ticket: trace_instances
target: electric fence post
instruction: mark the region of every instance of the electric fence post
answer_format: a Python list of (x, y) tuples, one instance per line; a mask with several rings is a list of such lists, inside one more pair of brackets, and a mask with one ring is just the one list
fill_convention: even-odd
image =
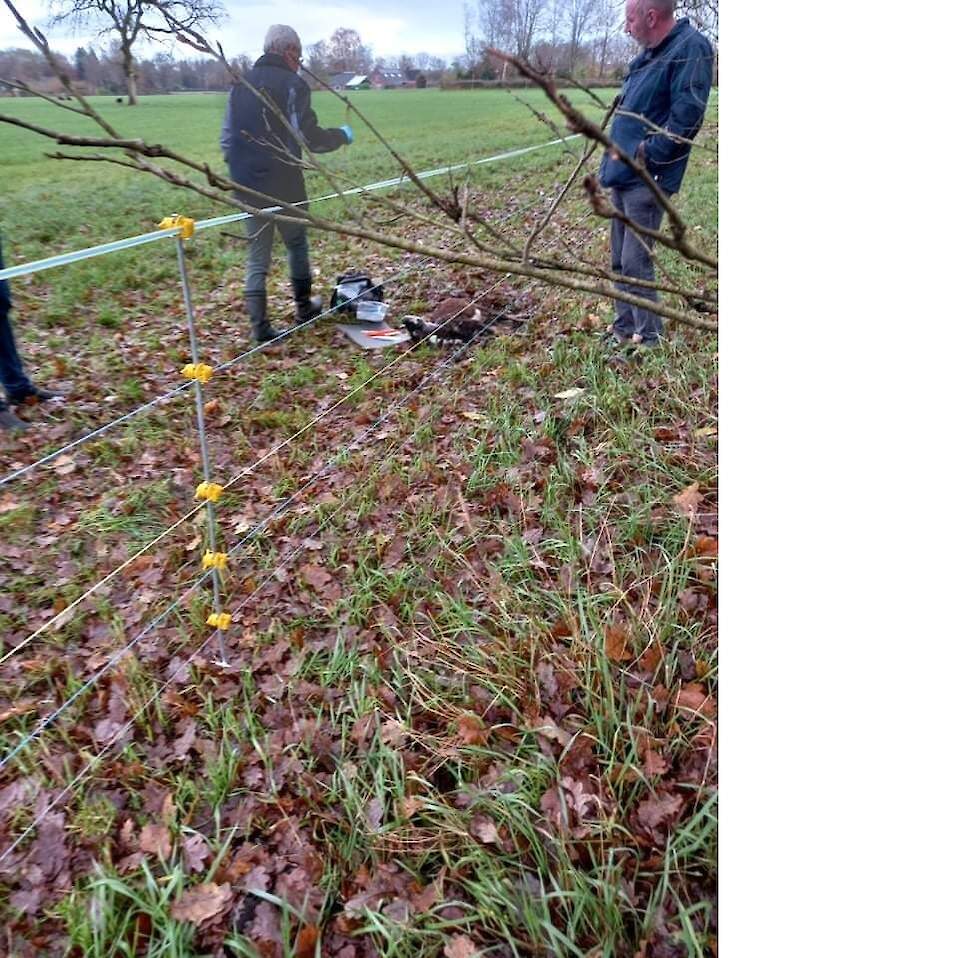
[(174, 214), (160, 222), (161, 228), (180, 228), (175, 238), (187, 323), (190, 349), (192, 362), (182, 368), (183, 375), (194, 382), (197, 421), (203, 479), (196, 489), (196, 498), (205, 500), (208, 531), (208, 547), (202, 558), (203, 569), (211, 573), (213, 592), (213, 608), (206, 623), (217, 630), (219, 647), (219, 663), (226, 665), (227, 659), (223, 633), (230, 628), (231, 616), (223, 610), (221, 573), (227, 569), (228, 555), (219, 551), (216, 507), (224, 488), (212, 480), (210, 457), (206, 431), (203, 387), (212, 377), (214, 369), (200, 360), (194, 309), (183, 241), (194, 234), (195, 220)]

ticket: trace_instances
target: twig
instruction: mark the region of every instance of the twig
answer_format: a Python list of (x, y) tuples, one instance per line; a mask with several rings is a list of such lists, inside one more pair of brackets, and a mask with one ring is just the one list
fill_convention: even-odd
[[(548, 212), (543, 216), (526, 241), (523, 251), (523, 263), (528, 262), (529, 254), (532, 245), (549, 223), (556, 210), (563, 201), (580, 172), (597, 148), (597, 144), (592, 143), (582, 154), (575, 168), (562, 189), (554, 199)], [(612, 105), (608, 108), (601, 124), (602, 131), (612, 115), (618, 101), (616, 97)]]

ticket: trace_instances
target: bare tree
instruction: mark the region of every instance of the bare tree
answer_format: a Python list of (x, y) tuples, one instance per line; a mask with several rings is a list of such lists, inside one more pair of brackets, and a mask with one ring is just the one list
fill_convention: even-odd
[(224, 17), (225, 11), (220, 0), (165, 0), (161, 3), (152, 3), (147, 0), (55, 0), (53, 23), (72, 23), (76, 28), (97, 26), (101, 35), (112, 35), (118, 43), (121, 63), (127, 86), (129, 105), (137, 105), (137, 75), (134, 45), (141, 39), (158, 40), (175, 37), (182, 31), (217, 22)]
[(595, 41), (595, 64), (597, 71), (597, 76), (603, 78), (612, 56), (612, 47), (616, 38), (621, 35), (621, 27), (623, 15), (623, 8), (620, 0), (599, 0), (595, 18), (597, 33)]
[(529, 59), (544, 12), (547, 6), (547, 0), (499, 0), (509, 7), (509, 15), (511, 26), (511, 51), (524, 61)]
[(564, 5), (566, 20), (568, 27), (568, 73), (573, 75), (577, 67), (582, 47), (585, 39), (595, 23), (601, 8), (601, 0), (566, 0)]
[(330, 72), (337, 73), (347, 72), (364, 73), (369, 71), (372, 57), (370, 49), (364, 43), (359, 32), (351, 28), (342, 27), (335, 30), (327, 43), (326, 59), (327, 67)]
[[(74, 100), (66, 103), (48, 96), (47, 101), (71, 113), (88, 117), (101, 129), (99, 135), (77, 135), (0, 112), (0, 122), (31, 131), (74, 151), (47, 155), (64, 161), (110, 163), (153, 176), (245, 212), (293, 224), (298, 220), (312, 228), (475, 269), (527, 277), (555, 287), (591, 294), (653, 310), (660, 316), (699, 329), (716, 330), (716, 319), (701, 316), (699, 307), (706, 303), (706, 312), (715, 312), (716, 257), (700, 246), (678, 210), (643, 166), (624, 154), (619, 157), (662, 203), (666, 215), (662, 228), (653, 231), (631, 221), (615, 210), (591, 175), (582, 182), (596, 216), (621, 220), (645, 243), (676, 252), (700, 278), (691, 285), (625, 277), (569, 248), (555, 225), (555, 215), (597, 148), (616, 149), (603, 130), (614, 108), (607, 109), (602, 125), (585, 118), (555, 87), (553, 80), (512, 55), (496, 50), (485, 51), (539, 86), (563, 115), (571, 132), (583, 134), (584, 145), (574, 170), (546, 212), (527, 225), (525, 238), (502, 232), (482, 210), (467, 183), (439, 192), (420, 176), (352, 100), (336, 90), (331, 90), (377, 139), (417, 191), (423, 206), (409, 205), (402, 194), (391, 196), (376, 194), (367, 197), (364, 210), (347, 207), (348, 217), (329, 218), (236, 183), (203, 162), (164, 145), (121, 135), (73, 85), (69, 72), (58, 64), (44, 37), (27, 25), (10, 0), (3, 0), (24, 32), (47, 59)], [(310, 150), (273, 101), (239, 75), (235, 79), (250, 89), (292, 134), (303, 151), (302, 166), (320, 170), (334, 187), (338, 180)], [(438, 226), (451, 242), (421, 241), (390, 229), (391, 221)], [(233, 65), (197, 30), (183, 30), (180, 38), (200, 52), (208, 53), (233, 73)], [(675, 297), (677, 304), (661, 302), (623, 289), (623, 285), (665, 292)], [(548, 228), (551, 243), (532, 246)], [(276, 205), (281, 212), (266, 212)]]
[(678, 0), (676, 11), (678, 16), (688, 17), (694, 26), (717, 44), (719, 39), (719, 0)]
[(329, 52), (328, 47), (325, 41), (320, 40), (305, 49), (305, 58), (311, 70), (318, 75), (324, 77), (330, 72), (328, 67), (329, 57)]
[[(467, 17), (467, 39), (470, 54), (479, 53), (486, 47), (501, 49), (514, 54), (522, 59), (529, 59), (550, 0), (477, 0), (477, 17), (469, 11)], [(479, 33), (473, 31), (473, 25), (478, 22)]]

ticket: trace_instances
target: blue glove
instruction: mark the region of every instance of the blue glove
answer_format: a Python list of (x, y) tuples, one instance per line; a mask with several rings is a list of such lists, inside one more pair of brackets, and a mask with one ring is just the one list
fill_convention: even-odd
[(348, 145), (354, 143), (354, 134), (352, 128), (348, 125), (343, 125), (339, 128), (343, 133), (347, 140)]

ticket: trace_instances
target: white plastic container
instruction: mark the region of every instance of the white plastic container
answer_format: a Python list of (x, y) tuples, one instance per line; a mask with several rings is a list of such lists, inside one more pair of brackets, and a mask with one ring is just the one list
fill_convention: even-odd
[(363, 322), (380, 324), (384, 321), (389, 310), (389, 305), (383, 302), (364, 300), (357, 301), (357, 309), (356, 316), (358, 321)]
[(341, 301), (350, 302), (354, 302), (364, 289), (364, 284), (360, 283), (341, 283), (337, 288), (338, 297)]

